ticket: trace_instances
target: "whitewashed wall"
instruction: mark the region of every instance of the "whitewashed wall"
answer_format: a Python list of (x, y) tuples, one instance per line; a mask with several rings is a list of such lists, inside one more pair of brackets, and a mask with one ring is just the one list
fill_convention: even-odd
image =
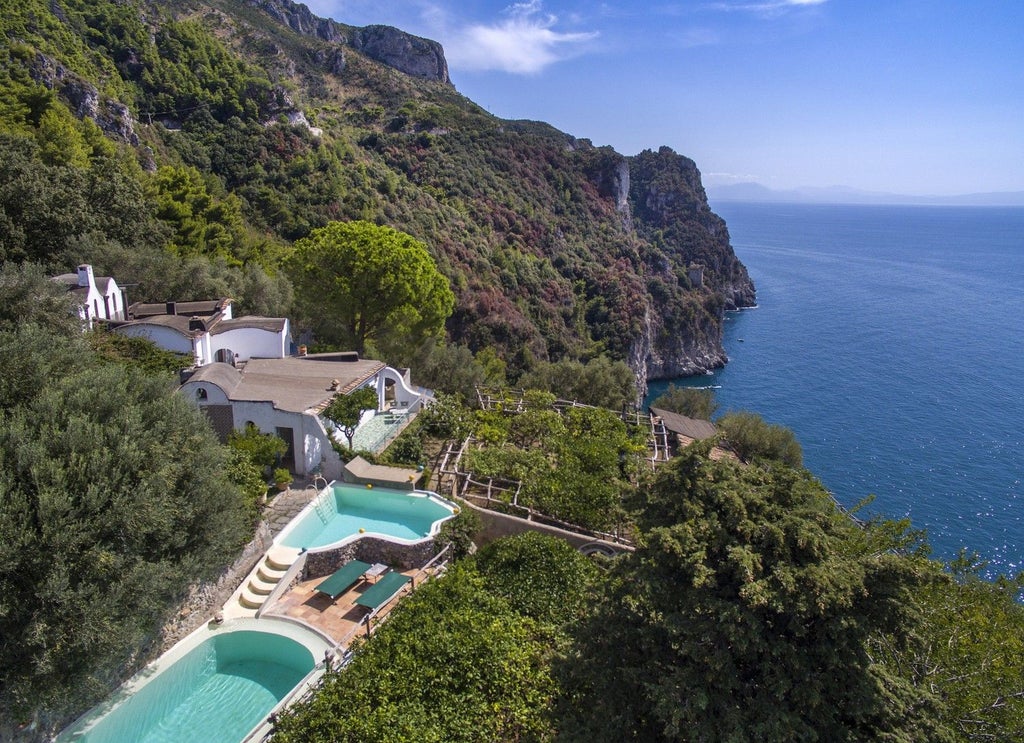
[(191, 338), (171, 328), (154, 325), (137, 324), (117, 327), (114, 331), (130, 337), (139, 337), (148, 339), (158, 346), (167, 350), (187, 354), (194, 357), (197, 353)]
[(238, 361), (246, 361), (251, 358), (283, 358), (287, 356), (288, 333), (286, 324), (284, 332), (276, 332), (263, 330), (256, 328), (239, 328), (212, 335), (210, 340), (211, 344), (211, 359), (219, 349), (225, 349), (238, 354)]

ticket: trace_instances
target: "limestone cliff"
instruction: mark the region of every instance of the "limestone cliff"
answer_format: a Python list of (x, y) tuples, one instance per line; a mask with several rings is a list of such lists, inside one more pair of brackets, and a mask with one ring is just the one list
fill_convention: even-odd
[(630, 189), (629, 200), (635, 232), (649, 243), (644, 258), (654, 307), (645, 338), (638, 341), (634, 355), (638, 363), (642, 355), (643, 374), (648, 379), (669, 378), (701, 373), (724, 365), (728, 361), (721, 342), (724, 311), (755, 305), (755, 288), (745, 268), (732, 250), (725, 222), (711, 210), (695, 162), (663, 146), (656, 152), (648, 150), (630, 159)]
[[(317, 38), (323, 41), (349, 46), (376, 61), (380, 62), (411, 76), (450, 84), (447, 65), (442, 46), (438, 42), (415, 36), (389, 26), (373, 25), (362, 28), (351, 27), (332, 20), (315, 16), (306, 5), (288, 0), (247, 0), (250, 5), (264, 12), (298, 33)], [(345, 61), (336, 57), (331, 60), (331, 72), (339, 75)]]

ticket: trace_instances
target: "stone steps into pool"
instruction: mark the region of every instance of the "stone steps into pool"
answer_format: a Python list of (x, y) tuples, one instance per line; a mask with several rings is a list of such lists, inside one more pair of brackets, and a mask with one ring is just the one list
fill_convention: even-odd
[(278, 570), (268, 567), (265, 562), (260, 564), (257, 570), (256, 577), (261, 580), (268, 583), (277, 583), (287, 570)]
[(300, 549), (275, 545), (269, 549), (265, 556), (264, 561), (268, 567), (277, 570), (285, 571), (294, 563), (300, 553)]
[(269, 581), (262, 578), (261, 575), (257, 575), (257, 576), (249, 580), (248, 586), (248, 590), (255, 594), (266, 596), (270, 594), (276, 586), (278, 582), (277, 580)]
[(300, 554), (299, 549), (273, 546), (264, 556), (224, 606), (224, 618), (253, 617), (262, 606)]

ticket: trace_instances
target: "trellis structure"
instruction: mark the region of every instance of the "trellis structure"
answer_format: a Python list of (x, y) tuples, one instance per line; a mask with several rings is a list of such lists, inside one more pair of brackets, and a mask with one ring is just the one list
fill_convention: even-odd
[[(671, 436), (660, 417), (653, 416), (636, 408), (626, 409), (619, 411), (605, 409), (619, 417), (629, 428), (647, 431), (647, 455), (645, 459), (654, 469), (658, 464), (669, 461), (672, 457), (672, 452), (669, 442)], [(487, 387), (476, 386), (479, 407), (483, 410), (497, 411), (507, 415), (515, 415), (526, 411), (530, 406), (525, 390)], [(551, 404), (551, 408), (561, 413), (568, 409), (577, 408), (600, 409), (574, 400), (557, 399)]]
[(629, 546), (633, 542), (622, 531), (606, 532), (591, 529), (552, 517), (519, 502), (519, 497), (522, 491), (522, 481), (490, 477), (478, 480), (472, 473), (460, 469), (461, 459), (465, 452), (476, 440), (468, 436), (456, 450), (454, 441), (448, 445), (437, 471), (438, 491), (453, 496), (457, 496), (468, 502), (483, 508), (513, 515), (535, 523), (557, 527), (578, 534)]

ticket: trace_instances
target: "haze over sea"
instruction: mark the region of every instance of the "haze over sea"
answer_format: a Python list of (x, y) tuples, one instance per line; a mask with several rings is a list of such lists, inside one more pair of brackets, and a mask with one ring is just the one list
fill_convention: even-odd
[[(877, 497), (867, 511), (893, 517), (909, 516), (915, 528), (926, 528), (935, 558), (952, 558), (962, 546), (990, 562), (987, 574), (1024, 570), (1024, 209), (729, 203), (711, 205), (727, 222), (736, 253), (748, 268), (758, 291), (758, 308), (727, 315), (724, 343), (731, 362), (714, 375), (675, 381), (690, 386), (714, 386), (721, 412), (743, 409), (793, 429), (803, 446), (805, 465), (848, 507), (872, 493)], [(651, 383), (653, 397), (668, 383)]]

